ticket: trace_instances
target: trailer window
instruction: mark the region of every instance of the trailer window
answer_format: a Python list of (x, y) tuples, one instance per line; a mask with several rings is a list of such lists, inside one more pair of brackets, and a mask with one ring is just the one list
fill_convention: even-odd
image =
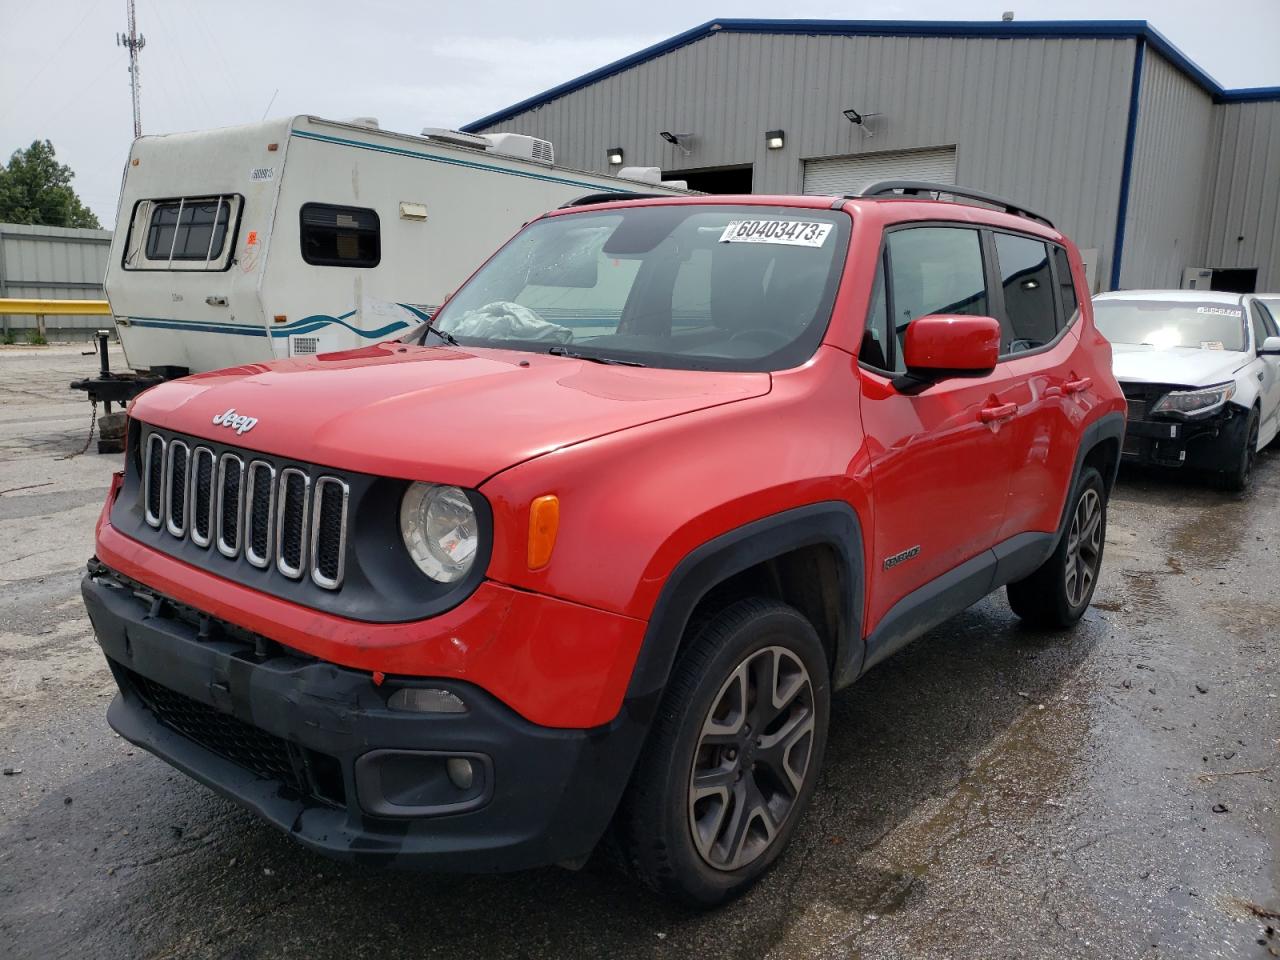
[(300, 216), (300, 240), (303, 259), (313, 265), (374, 268), (380, 261), (380, 225), (377, 213), (372, 209), (312, 203), (302, 205)]
[(122, 265), (129, 270), (219, 271), (229, 267), (242, 200), (238, 194), (141, 200), (136, 204), (130, 221)]
[(148, 260), (208, 261), (219, 258), (225, 243), (231, 208), (226, 198), (217, 198), (171, 201), (157, 204), (153, 207), (146, 242), (146, 256)]

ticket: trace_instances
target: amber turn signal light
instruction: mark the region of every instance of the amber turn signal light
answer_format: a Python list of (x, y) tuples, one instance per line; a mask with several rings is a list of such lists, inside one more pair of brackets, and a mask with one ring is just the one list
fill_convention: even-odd
[(532, 502), (530, 509), (528, 552), (527, 557), (529, 570), (537, 570), (543, 568), (549, 563), (554, 549), (559, 523), (559, 501), (555, 495), (545, 495), (537, 498)]

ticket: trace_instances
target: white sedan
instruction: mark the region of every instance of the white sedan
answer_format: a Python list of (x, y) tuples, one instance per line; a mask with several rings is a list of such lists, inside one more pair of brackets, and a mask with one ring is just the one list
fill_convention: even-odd
[(1267, 296), (1184, 290), (1149, 290), (1106, 293), (1092, 298), (1096, 327), (1113, 345), (1113, 369), (1129, 404), (1124, 460), (1207, 471), (1218, 486), (1240, 491), (1250, 484), (1255, 454), (1280, 433), (1280, 330), (1275, 314), (1266, 306)]

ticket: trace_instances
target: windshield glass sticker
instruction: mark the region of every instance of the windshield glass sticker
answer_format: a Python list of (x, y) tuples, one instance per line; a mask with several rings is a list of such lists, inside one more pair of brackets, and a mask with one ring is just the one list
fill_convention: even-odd
[(1239, 319), (1243, 317), (1243, 311), (1238, 309), (1233, 309), (1228, 307), (1202, 306), (1197, 308), (1197, 313), (1218, 315), (1230, 317)]
[(1222, 341), (1201, 341), (1201, 349), (1208, 350), (1215, 350), (1220, 351), (1224, 350), (1224, 345)]
[(258, 167), (251, 168), (250, 175), (251, 182), (260, 182), (273, 180), (274, 176), (274, 167)]
[(812, 247), (822, 247), (834, 224), (821, 222), (784, 220), (735, 220), (728, 223), (720, 237), (720, 242), (765, 243)]

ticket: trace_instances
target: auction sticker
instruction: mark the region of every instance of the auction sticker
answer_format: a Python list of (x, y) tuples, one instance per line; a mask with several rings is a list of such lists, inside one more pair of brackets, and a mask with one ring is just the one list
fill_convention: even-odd
[(735, 220), (728, 223), (720, 238), (720, 242), (764, 243), (814, 247), (821, 247), (833, 228), (833, 224), (825, 222), (767, 219), (763, 220)]

